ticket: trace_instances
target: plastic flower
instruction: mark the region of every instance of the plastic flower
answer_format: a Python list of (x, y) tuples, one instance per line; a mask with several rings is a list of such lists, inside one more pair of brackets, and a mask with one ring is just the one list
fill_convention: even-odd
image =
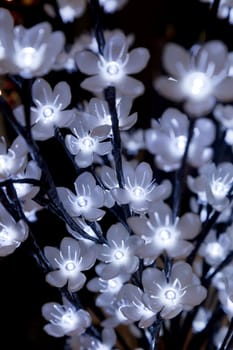
[(233, 165), (229, 162), (223, 162), (216, 165), (212, 162), (202, 166), (199, 170), (199, 176), (195, 178), (191, 176), (188, 177), (188, 185), (191, 191), (197, 194), (200, 202), (204, 205), (208, 203), (217, 211), (221, 211), (227, 207), (229, 203), (228, 195), (231, 189), (233, 182)]
[(62, 19), (64, 23), (71, 22), (72, 22), (77, 18), (82, 16), (85, 10), (87, 2), (85, 1), (87, 0), (58, 0), (59, 11)]
[[(217, 16), (220, 19), (228, 19), (229, 23), (232, 24), (233, 24), (233, 4), (232, 0), (220, 0), (218, 5)], [(199, 0), (202, 2), (213, 4), (214, 0)]]
[(215, 109), (214, 108), (213, 114), (216, 120), (218, 121), (222, 128), (225, 132), (225, 136), (224, 138), (225, 142), (231, 146), (233, 146), (233, 106), (228, 104), (226, 105), (224, 105), (218, 104)]
[(3, 206), (4, 205), (0, 204), (0, 255), (1, 257), (6, 256), (12, 253), (19, 247), (21, 243), (27, 239), (28, 235), (28, 227), (24, 222), (23, 220), (19, 220), (17, 223), (13, 218)]
[(134, 233), (135, 233), (145, 240), (145, 244), (139, 248), (138, 253), (142, 258), (148, 258), (154, 260), (162, 253), (165, 252), (172, 258), (185, 257), (189, 255), (193, 248), (193, 244), (187, 241), (191, 240), (198, 235), (201, 227), (201, 223), (198, 215), (191, 213), (186, 213), (180, 217), (173, 219), (172, 210), (167, 204), (161, 202), (154, 204), (147, 216), (149, 217), (141, 217), (137, 216), (128, 218), (128, 222)]
[(114, 13), (116, 11), (120, 10), (127, 4), (128, 0), (99, 0), (100, 5), (101, 5), (106, 13)]
[(95, 155), (102, 156), (107, 154), (111, 152), (112, 146), (111, 142), (106, 140), (109, 133), (110, 127), (106, 126), (98, 127), (95, 128), (94, 125), (90, 126), (86, 121), (80, 118), (76, 118), (76, 119), (69, 127), (72, 131), (74, 135), (68, 134), (65, 138), (66, 147), (67, 147), (71, 154), (75, 156), (75, 162), (80, 168), (84, 168), (89, 166), (94, 163), (94, 159)]
[[(185, 151), (188, 138), (189, 122), (187, 116), (174, 108), (167, 108), (159, 120), (152, 120), (151, 124), (152, 128), (145, 131), (145, 140), (146, 146), (150, 153), (155, 154), (155, 164), (161, 169), (168, 172), (178, 169), (181, 165), (181, 161)], [(215, 138), (215, 126), (211, 120), (205, 118), (201, 118), (196, 121), (192, 138), (188, 148), (187, 162), (195, 167), (199, 167), (211, 159), (213, 152), (213, 150), (209, 147)]]
[(76, 179), (74, 184), (76, 195), (68, 189), (63, 187), (57, 187), (58, 193), (63, 204), (68, 213), (73, 217), (77, 217), (81, 216), (88, 220), (94, 221), (100, 219), (104, 216), (105, 212), (99, 208), (103, 206), (104, 202), (104, 190), (100, 186), (96, 185), (96, 182), (93, 176), (90, 172), (85, 172), (80, 175)]
[(200, 281), (195, 274), (193, 274), (191, 266), (183, 261), (175, 262), (172, 267), (169, 281), (166, 280), (165, 272), (155, 268), (148, 268), (143, 271), (142, 278), (142, 282), (145, 294), (143, 297), (144, 302), (149, 309), (155, 312), (160, 312), (161, 317), (165, 319), (169, 319), (173, 318), (183, 310), (189, 311), (195, 306), (200, 304), (207, 296), (207, 292), (205, 288), (200, 285)]
[(149, 53), (147, 49), (143, 48), (136, 48), (128, 53), (128, 45), (126, 37), (123, 33), (116, 33), (107, 40), (105, 44), (103, 55), (97, 55), (88, 51), (84, 51), (77, 54), (77, 64), (80, 71), (88, 75), (94, 75), (91, 77), (87, 78), (81, 83), (81, 87), (95, 93), (100, 93), (108, 86), (114, 86), (121, 94), (135, 97), (142, 94), (144, 90), (144, 87), (142, 83), (127, 75), (137, 73), (144, 69), (149, 59)]
[(129, 204), (131, 210), (137, 213), (144, 213), (148, 211), (152, 203), (152, 202), (165, 199), (170, 195), (171, 189), (171, 185), (168, 180), (164, 180), (161, 185), (156, 185), (153, 180), (153, 175), (152, 170), (149, 164), (144, 162), (138, 164), (135, 169), (130, 163), (124, 163), (123, 168), (123, 173), (125, 181), (124, 188), (119, 188), (116, 178), (115, 172), (109, 167), (102, 167), (101, 172), (101, 178), (103, 182), (107, 188), (111, 189), (111, 193), (113, 197), (114, 197), (118, 204)]
[(164, 49), (163, 60), (164, 69), (169, 73), (170, 77), (160, 77), (155, 80), (155, 89), (162, 95), (176, 102), (184, 102), (184, 110), (194, 117), (207, 115), (214, 107), (216, 99), (223, 102), (233, 101), (233, 78), (228, 76), (229, 62), (227, 48), (222, 42), (213, 40), (202, 45), (193, 47), (190, 51), (187, 51), (175, 43), (168, 43)]
[(2, 35), (1, 38), (1, 48), (0, 69), (1, 73), (7, 73), (18, 74), (25, 78), (30, 78), (47, 74), (51, 70), (52, 66), (56, 59), (56, 57), (61, 50), (64, 44), (64, 36), (62, 32), (52, 32), (52, 29), (49, 23), (45, 22), (37, 24), (30, 28), (24, 28), (22, 25), (14, 26), (14, 21), (9, 11), (0, 8), (0, 27)]
[[(91, 128), (108, 125), (111, 129), (112, 124), (111, 117), (109, 111), (108, 105), (106, 101), (98, 98), (91, 98), (86, 109), (83, 111), (78, 111), (77, 114), (86, 120), (86, 121)], [(120, 131), (129, 129), (136, 123), (137, 119), (137, 112), (130, 115), (130, 111), (132, 106), (132, 99), (128, 96), (123, 96), (118, 99), (116, 103), (116, 108), (118, 120), (119, 127)]]
[(43, 305), (42, 310), (42, 314), (45, 319), (50, 322), (44, 326), (45, 332), (54, 337), (62, 337), (66, 335), (72, 336), (81, 334), (85, 332), (86, 328), (90, 326), (91, 322), (91, 318), (88, 312), (81, 309), (77, 310), (68, 300), (64, 298), (63, 301), (63, 305), (53, 302), (47, 303)]
[(108, 328), (104, 328), (101, 333), (101, 339), (98, 339), (87, 334), (84, 334), (80, 336), (80, 345), (81, 343), (79, 350), (111, 350), (113, 349), (118, 350), (117, 348), (113, 347), (116, 343), (117, 338), (114, 329), (113, 329), (109, 327)]
[[(87, 286), (88, 289), (93, 292), (98, 292), (101, 293), (97, 296), (96, 301), (96, 305), (101, 307), (110, 305), (115, 299), (124, 283), (130, 279), (131, 274), (123, 273), (115, 277), (109, 279), (105, 279), (101, 277), (96, 277), (88, 281)], [(96, 270), (101, 276), (102, 272), (102, 270), (106, 267), (104, 266), (106, 265), (102, 264), (96, 266)]]
[(206, 238), (203, 242), (201, 246), (200, 245), (199, 253), (209, 265), (214, 266), (215, 266), (222, 262), (226, 257), (230, 250), (230, 248), (233, 242), (231, 238), (227, 233), (223, 233), (218, 236), (220, 237), (217, 237), (216, 231), (212, 230), (208, 233), (208, 234)]
[(128, 231), (124, 227), (122, 224), (118, 223), (111, 226), (107, 232), (106, 237), (109, 245), (104, 244), (98, 247), (98, 252), (97, 259), (98, 259), (104, 262), (104, 264), (102, 263), (99, 271), (100, 275), (103, 279), (110, 279), (115, 277), (123, 273), (132, 273), (136, 271), (138, 266), (139, 260), (136, 254), (138, 248), (142, 242), (141, 238), (134, 236), (130, 236)]
[(140, 150), (144, 149), (145, 148), (144, 131), (143, 129), (137, 129), (137, 130), (130, 132), (121, 132), (121, 138), (123, 146), (126, 150), (128, 154), (128, 155), (132, 156), (138, 154)]
[[(21, 202), (23, 206), (24, 211), (29, 220), (33, 221), (35, 218), (35, 212), (42, 208), (41, 207), (41, 206), (34, 201), (33, 199), (39, 191), (41, 187), (28, 183), (27, 184), (27, 179), (32, 180), (39, 180), (41, 176), (41, 170), (37, 165), (36, 161), (31, 160), (27, 164), (25, 168), (14, 176), (14, 180), (17, 180), (14, 183), (14, 187), (16, 191), (17, 195)], [(21, 182), (16, 182), (19, 180), (23, 181)], [(24, 183), (23, 179), (26, 179)]]
[(131, 284), (125, 284), (122, 288), (118, 295), (118, 299), (122, 301), (120, 309), (124, 316), (132, 322), (138, 322), (139, 320), (138, 326), (141, 328), (146, 328), (152, 325), (156, 319), (157, 312), (152, 311), (151, 309), (146, 306), (144, 300), (143, 302), (143, 297), (144, 293), (140, 288), (135, 286)]
[(20, 171), (26, 163), (27, 159), (27, 152), (28, 152), (26, 144), (24, 140), (21, 136), (16, 137), (9, 148), (8, 149), (7, 144), (5, 138), (2, 136), (0, 139), (0, 179), (5, 179), (10, 177)]
[(68, 291), (73, 292), (80, 290), (86, 282), (86, 277), (81, 271), (87, 270), (91, 268), (94, 264), (96, 259), (96, 252), (94, 248), (88, 249), (83, 242), (79, 242), (72, 238), (66, 237), (61, 240), (60, 250), (54, 247), (47, 246), (43, 249), (46, 257), (54, 270), (50, 272), (46, 275), (46, 281), (53, 286), (60, 288), (64, 286), (68, 281)]

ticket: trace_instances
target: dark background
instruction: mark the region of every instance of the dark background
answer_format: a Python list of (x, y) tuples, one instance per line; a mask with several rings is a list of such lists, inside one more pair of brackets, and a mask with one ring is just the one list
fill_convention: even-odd
[[(153, 78), (162, 72), (160, 57), (164, 44), (168, 41), (174, 41), (188, 48), (200, 40), (215, 38), (223, 39), (231, 50), (233, 43), (232, 28), (224, 21), (211, 21), (208, 5), (192, 0), (130, 0), (128, 4), (120, 11), (112, 15), (107, 15), (103, 18), (104, 28), (121, 28), (126, 34), (134, 33), (135, 37), (134, 47), (142, 46), (150, 49), (151, 57), (148, 66), (138, 77), (144, 82), (147, 90), (146, 94), (136, 99), (133, 108), (139, 113), (138, 126), (149, 127), (151, 117), (159, 117), (169, 102), (156, 95), (152, 87)], [(1, 350), (23, 349), (28, 350), (58, 350), (64, 348), (64, 339), (56, 339), (47, 335), (42, 329), (46, 322), (41, 315), (41, 308), (44, 303), (52, 301), (60, 302), (60, 296), (57, 290), (46, 283), (43, 271), (41, 271), (31, 253), (30, 242), (25, 241), (11, 256), (0, 259), (0, 332)], [(32, 228), (40, 246), (59, 244), (60, 240), (66, 233), (63, 224), (51, 214), (40, 212), (38, 216), (39, 220)], [(42, 151), (48, 162), (55, 179), (58, 185), (69, 183), (74, 180), (74, 175), (65, 160), (61, 149), (52, 141), (46, 141), (41, 147)], [(0, 6), (8, 6), (19, 23), (30, 26), (43, 20), (43, 13), (41, 7), (42, 2), (26, 5), (19, 2), (0, 1)], [(71, 38), (74, 32), (79, 33), (92, 24), (92, 18), (87, 12), (81, 19), (77, 19), (74, 25), (66, 28)], [(85, 92), (79, 89), (79, 81), (77, 79), (71, 83), (74, 94), (79, 94), (79, 99), (86, 97)], [(53, 23), (55, 28), (57, 23)]]

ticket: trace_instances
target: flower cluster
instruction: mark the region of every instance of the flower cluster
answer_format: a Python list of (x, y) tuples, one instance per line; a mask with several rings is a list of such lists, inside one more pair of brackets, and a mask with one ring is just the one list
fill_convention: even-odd
[[(231, 1), (209, 1), (206, 32), (190, 45), (167, 34), (161, 57), (161, 69), (148, 76), (146, 71), (153, 63), (153, 50), (137, 45), (137, 37), (119, 28), (113, 28), (118, 14), (137, 2), (123, 0), (60, 0), (37, 5), (44, 20), (26, 21), (26, 11), (16, 15), (12, 2), (0, 9), (0, 109), (5, 128), (0, 138), (0, 258), (11, 260), (11, 254), (17, 258), (35, 259), (35, 265), (42, 274), (42, 281), (52, 293), (40, 296), (42, 321), (45, 337), (54, 338), (69, 350), (174, 349), (196, 349), (231, 350), (233, 341), (232, 323), (233, 317), (233, 161), (233, 52), (228, 40), (222, 36), (222, 31), (208, 33), (219, 21), (228, 27), (233, 21)], [(15, 99), (13, 104), (4, 86), (11, 83)], [(148, 100), (152, 105), (153, 117), (147, 115)]]

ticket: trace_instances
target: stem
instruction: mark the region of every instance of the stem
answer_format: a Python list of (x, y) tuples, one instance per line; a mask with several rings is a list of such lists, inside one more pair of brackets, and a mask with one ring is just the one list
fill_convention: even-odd
[(157, 350), (157, 347), (159, 339), (159, 335), (162, 323), (162, 318), (161, 320), (160, 316), (159, 314), (157, 319), (152, 326), (149, 327), (148, 330), (150, 334), (150, 338), (151, 338), (149, 343), (149, 350)]
[(193, 133), (195, 123), (194, 120), (190, 120), (189, 128), (188, 132), (188, 136), (185, 148), (180, 167), (176, 172), (175, 175), (175, 181), (173, 196), (173, 219), (175, 220), (176, 218), (179, 214), (180, 209), (181, 197), (183, 189), (183, 187), (185, 183), (185, 175), (186, 177), (185, 171), (188, 152)]
[(105, 98), (108, 104), (112, 125), (112, 131), (113, 137), (112, 141), (113, 145), (113, 151), (112, 151), (115, 163), (117, 177), (119, 185), (120, 188), (124, 188), (125, 181), (124, 180), (122, 164), (121, 149), (121, 143), (118, 117), (116, 107), (116, 92), (115, 87), (111, 86), (108, 86), (104, 91)]
[(231, 349), (227, 346), (230, 346), (230, 343), (233, 338), (233, 317), (230, 322), (229, 327), (227, 333), (219, 350), (229, 350)]
[(97, 41), (99, 52), (102, 56), (103, 55), (105, 43), (105, 39), (104, 38), (102, 25), (101, 10), (98, 0), (90, 0), (90, 2), (92, 9), (93, 16), (95, 19), (94, 28), (96, 41)]

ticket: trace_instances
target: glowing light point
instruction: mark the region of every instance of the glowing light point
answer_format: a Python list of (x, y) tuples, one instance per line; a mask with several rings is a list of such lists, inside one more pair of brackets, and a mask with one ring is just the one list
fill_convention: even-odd
[(42, 111), (44, 117), (46, 118), (50, 118), (54, 116), (54, 110), (53, 108), (49, 106), (45, 106), (43, 109), (43, 113)]
[(120, 68), (118, 64), (115, 62), (110, 62), (107, 66), (106, 70), (108, 74), (112, 75), (110, 76), (114, 76), (116, 75), (120, 72)]
[(211, 84), (209, 79), (204, 73), (200, 72), (193, 72), (184, 77), (184, 78), (181, 85), (183, 90), (185, 94), (192, 98), (197, 99), (202, 99), (206, 97), (210, 94), (211, 90)]
[(124, 257), (124, 253), (120, 250), (118, 250), (114, 253), (114, 257), (118, 260), (122, 260)]
[(168, 241), (171, 237), (171, 232), (166, 229), (161, 229), (163, 230), (159, 231), (158, 235), (161, 240), (164, 241)]
[(79, 207), (83, 207), (87, 206), (88, 201), (87, 200), (87, 199), (82, 196), (78, 198), (77, 203)]
[(68, 272), (74, 271), (76, 268), (76, 264), (72, 261), (68, 261), (67, 263), (66, 261), (65, 268)]

